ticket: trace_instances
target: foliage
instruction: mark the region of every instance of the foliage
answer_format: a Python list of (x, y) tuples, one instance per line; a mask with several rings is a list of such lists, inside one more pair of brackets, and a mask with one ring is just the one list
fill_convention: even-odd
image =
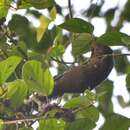
[[(90, 6), (82, 11), (81, 15), (88, 18), (88, 21), (81, 18), (74, 18), (68, 17), (72, 12), (75, 13), (75, 11), (70, 12), (65, 16), (63, 12), (64, 8), (57, 4), (55, 0), (18, 0), (15, 7), (12, 0), (1, 0), (0, 3), (0, 130), (13, 130), (17, 129), (22, 130), (33, 130), (32, 126), (37, 120), (39, 124), (38, 130), (91, 130), (96, 127), (96, 122), (98, 121), (100, 112), (106, 120), (99, 130), (127, 130), (130, 126), (130, 119), (113, 112), (113, 104), (111, 100), (113, 93), (113, 81), (107, 80), (100, 85), (96, 90), (96, 94), (88, 90), (84, 92), (83, 96), (77, 95), (64, 95), (62, 98), (65, 103), (62, 107), (57, 100), (58, 105), (49, 103), (51, 102), (45, 99), (52, 93), (54, 85), (54, 80), (50, 71), (50, 68), (54, 66), (53, 61), (57, 62), (58, 67), (57, 68), (58, 74), (64, 73), (66, 66), (71, 68), (73, 64), (69, 66), (63, 59), (63, 55), (69, 45), (72, 43), (72, 54), (75, 60), (74, 62), (79, 64), (85, 61), (82, 55), (90, 51), (91, 44), (93, 39), (96, 39), (96, 43), (105, 44), (109, 46), (122, 46), (129, 50), (130, 48), (130, 36), (120, 31), (125, 21), (130, 22), (130, 0), (127, 0), (123, 10), (120, 13), (120, 15), (116, 25), (112, 27), (111, 23), (114, 18), (115, 14), (119, 7), (118, 6), (112, 9), (108, 9), (104, 14), (101, 9), (105, 1), (103, 0), (98, 4), (91, 3)], [(118, 75), (126, 75), (126, 84), (128, 92), (130, 93), (130, 69), (129, 60), (126, 55), (122, 57), (115, 57), (115, 69)], [(96, 17), (105, 18), (107, 28), (105, 33), (99, 37), (93, 36), (94, 27), (91, 23), (91, 19)], [(124, 108), (130, 106), (130, 101), (126, 103), (121, 95), (117, 96), (120, 106)], [(58, 25), (54, 24), (58, 14), (64, 18), (64, 22)], [(13, 10), (14, 13), (9, 22), (5, 23), (9, 10)], [(16, 10), (25, 9), (25, 15), (15, 14)], [(33, 20), (37, 20), (40, 26), (36, 27), (33, 24)], [(47, 10), (48, 14), (47, 16), (42, 13), (43, 8)], [(118, 48), (115, 53), (120, 54), (123, 52)], [(72, 7), (68, 6), (68, 10), (71, 10)], [(93, 105), (98, 101), (98, 106)], [(67, 33), (63, 33), (64, 30), (68, 31)], [(29, 16), (34, 17), (31, 20)], [(35, 111), (38, 114), (34, 114)]]

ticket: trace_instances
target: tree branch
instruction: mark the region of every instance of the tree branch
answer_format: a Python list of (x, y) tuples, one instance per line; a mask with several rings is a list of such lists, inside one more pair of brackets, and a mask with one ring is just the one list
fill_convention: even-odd
[(99, 56), (100, 57), (113, 56), (113, 57), (120, 56), (130, 56), (130, 53), (124, 53), (122, 54), (107, 54)]
[(71, 5), (71, 0), (68, 0), (68, 2), (69, 14), (70, 19), (74, 17), (73, 16)]
[(24, 119), (20, 119), (9, 121), (5, 121), (1, 122), (2, 124), (7, 125), (11, 124), (15, 124), (19, 122), (26, 122), (24, 121), (30, 122), (35, 120), (39, 120), (44, 117), (41, 116), (40, 117), (28, 118)]
[(64, 65), (69, 64), (74, 64), (76, 62), (66, 62), (62, 60), (54, 59), (56, 58), (51, 57), (52, 60), (61, 64), (66, 64)]
[[(113, 57), (120, 56), (130, 56), (130, 53), (125, 53), (123, 54), (105, 54), (100, 56), (96, 56), (96, 57), (100, 57), (113, 56)], [(53, 58), (52, 56), (51, 58), (52, 60), (61, 64), (65, 64), (63, 65), (68, 64), (73, 64), (77, 62), (65, 62), (62, 60), (63, 61)], [(89, 61), (89, 60), (88, 59), (88, 61)], [(85, 62), (86, 64), (86, 61)]]

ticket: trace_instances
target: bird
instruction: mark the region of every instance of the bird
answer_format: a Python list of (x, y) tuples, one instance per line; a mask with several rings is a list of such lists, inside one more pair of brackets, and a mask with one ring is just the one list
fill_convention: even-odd
[(112, 57), (113, 51), (109, 46), (101, 44), (94, 42), (91, 46), (91, 55), (88, 61), (88, 62), (85, 63), (75, 67), (67, 71), (59, 78), (55, 80), (55, 83), (53, 91), (49, 97), (53, 98), (60, 97), (66, 93), (73, 93), (71, 94), (78, 93), (82, 93), (87, 89), (91, 90), (95, 88), (102, 82), (107, 78), (113, 67), (113, 55)]

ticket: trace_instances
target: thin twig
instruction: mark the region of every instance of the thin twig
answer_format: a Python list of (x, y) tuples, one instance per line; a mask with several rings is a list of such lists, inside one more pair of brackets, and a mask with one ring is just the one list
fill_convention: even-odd
[(5, 125), (9, 124), (7, 125), (11, 124), (15, 124), (19, 122), (23, 122), (27, 121), (28, 122), (36, 120), (40, 120), (42, 117), (36, 117), (32, 118), (20, 119), (9, 121), (0, 122)]
[(62, 64), (74, 64), (76, 62), (66, 62), (62, 60), (63, 61), (53, 58), (52, 56), (51, 58), (52, 60)]
[[(95, 57), (100, 57), (113, 56), (113, 57), (120, 56), (130, 56), (130, 53), (125, 53), (121, 54), (106, 54), (98, 56)], [(51, 58), (51, 59), (59, 63), (64, 64), (73, 64), (77, 62), (67, 62), (61, 61), (52, 57)], [(85, 62), (86, 64), (86, 61)]]
[[(130, 56), (130, 53), (125, 53), (123, 54), (105, 54), (97, 56), (94, 57), (98, 58), (107, 57), (109, 56), (110, 58), (110, 56), (114, 57), (119, 56)], [(88, 63), (91, 58), (89, 59), (87, 59), (89, 60), (82, 63), (84, 64)]]
[(72, 8), (71, 5), (71, 0), (68, 0), (68, 2), (69, 14), (70, 19), (73, 18)]
[(105, 54), (97, 57), (102, 57), (111, 56), (115, 57), (118, 56), (130, 56), (130, 53), (125, 53), (121, 54)]

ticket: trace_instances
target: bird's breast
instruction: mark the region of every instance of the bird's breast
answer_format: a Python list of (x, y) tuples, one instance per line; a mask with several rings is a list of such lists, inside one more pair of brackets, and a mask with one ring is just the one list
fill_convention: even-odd
[[(89, 85), (92, 90), (94, 88), (104, 80), (107, 78), (113, 67), (113, 58), (109, 56), (109, 57), (98, 58), (96, 62), (94, 61), (96, 60), (92, 59), (91, 64), (91, 68), (92, 72), (89, 73), (89, 77), (86, 71), (86, 73), (87, 77), (85, 78), (90, 77), (89, 81)], [(87, 78), (86, 80), (88, 80)]]

